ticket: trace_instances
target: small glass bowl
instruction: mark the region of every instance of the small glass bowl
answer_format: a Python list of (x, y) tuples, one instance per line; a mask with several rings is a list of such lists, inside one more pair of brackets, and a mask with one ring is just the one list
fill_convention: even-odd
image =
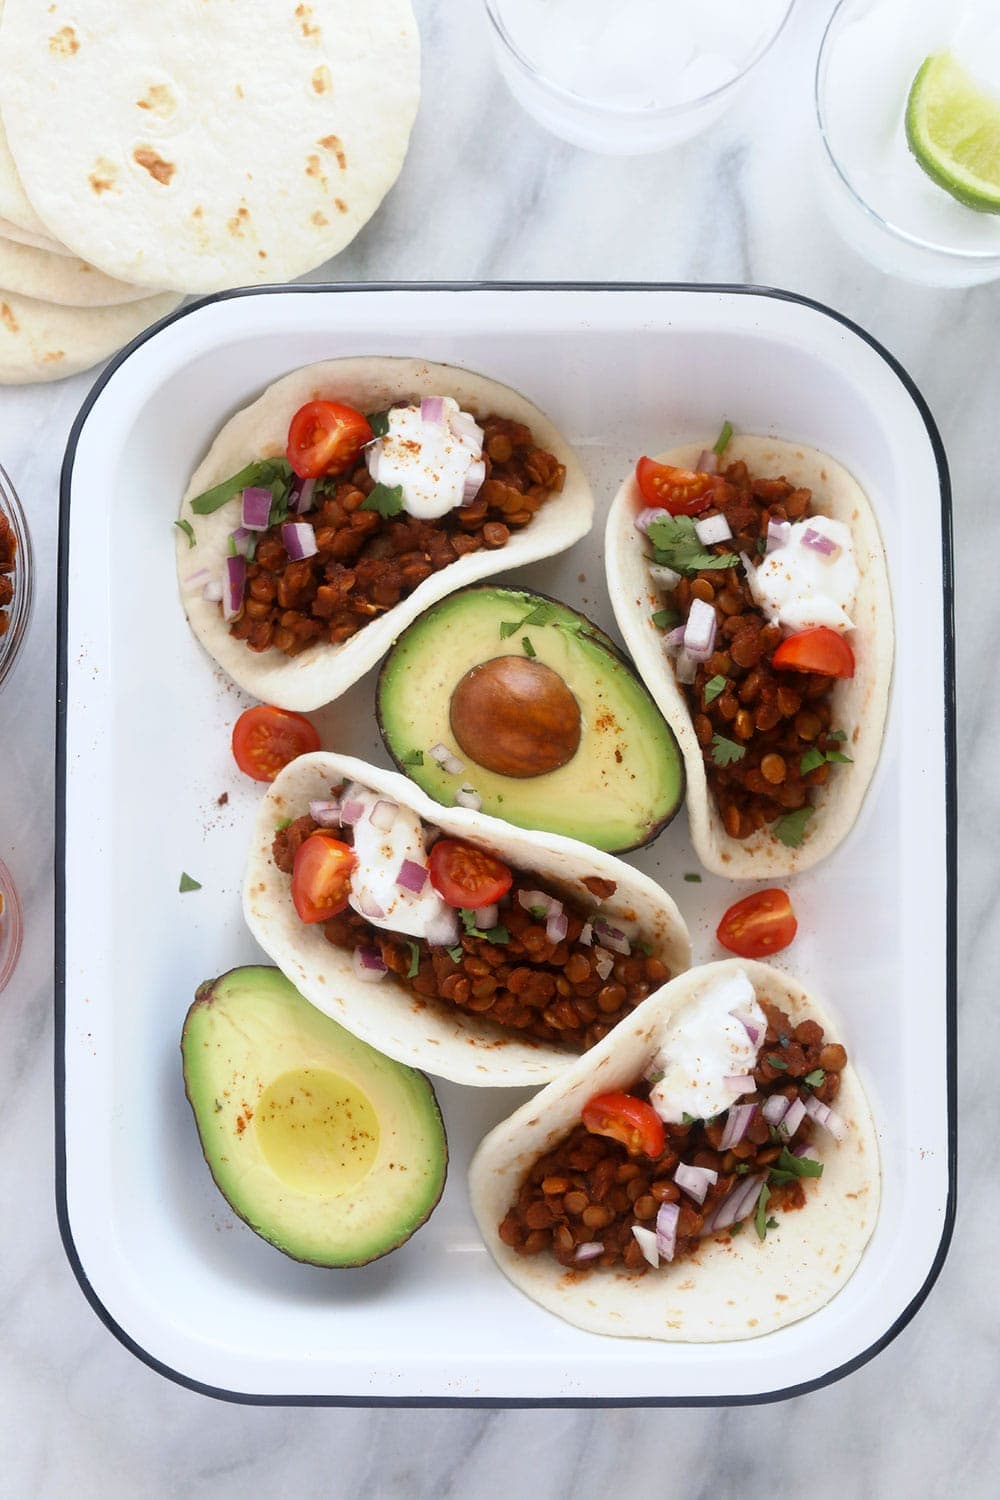
[[(785, 26), (795, 0), (786, 0), (778, 6), (772, 26), (759, 37), (734, 74), (692, 98), (664, 104), (653, 98), (639, 106), (586, 94), (553, 79), (529, 52), (521, 35), (515, 35), (511, 22), (512, 0), (484, 0), (498, 66), (512, 94), (530, 115), (553, 134), (580, 147), (605, 155), (638, 155), (662, 151), (707, 129), (729, 108), (750, 71), (768, 53)], [(643, 63), (641, 42), (636, 44), (640, 69), (645, 66), (647, 75), (655, 77), (656, 70)]]
[(0, 896), (3, 908), (0, 914), (0, 993), (4, 990), (14, 971), (20, 954), (23, 936), (23, 916), (21, 904), (9, 870), (0, 860)]
[(14, 572), (10, 575), (13, 581), (13, 599), (5, 609), (8, 625), (6, 631), (0, 638), (0, 689), (13, 669), (29, 626), (34, 590), (33, 559), (30, 538), (24, 514), (10, 478), (0, 464), (0, 509), (10, 522), (17, 544)]

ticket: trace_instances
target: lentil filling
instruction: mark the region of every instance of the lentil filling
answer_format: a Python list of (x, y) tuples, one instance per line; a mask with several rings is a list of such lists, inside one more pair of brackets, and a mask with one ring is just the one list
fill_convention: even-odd
[[(716, 648), (708, 661), (698, 666), (694, 682), (684, 686), (705, 765), (708, 785), (728, 835), (740, 840), (808, 805), (811, 792), (826, 782), (832, 770), (827, 755), (842, 755), (842, 734), (836, 731), (832, 701), (834, 678), (814, 673), (774, 670), (770, 660), (783, 637), (780, 627), (769, 622), (754, 600), (742, 565), (724, 570), (704, 570), (682, 578), (666, 599), (686, 622), (693, 598), (714, 605), (717, 622)], [(726, 517), (733, 538), (706, 549), (716, 554), (743, 552), (756, 562), (764, 553), (769, 521), (799, 521), (812, 514), (812, 491), (794, 487), (783, 478), (754, 478), (740, 460), (727, 466), (711, 507), (698, 516), (699, 521), (719, 512)]]
[(512, 533), (527, 525), (541, 506), (564, 486), (565, 468), (552, 454), (536, 446), (528, 426), (490, 414), (481, 421), (486, 478), (474, 500), (434, 520), (419, 519), (402, 512), (390, 517), (363, 507), (375, 484), (363, 461), (348, 474), (318, 480), (314, 494), (314, 508), (305, 517), (314, 527), (318, 553), (304, 559), (291, 561), (283, 544), (280, 523), (261, 533), (253, 559), (247, 562), (245, 605), (229, 632), (259, 653), (275, 647), (292, 657), (320, 640), (337, 646), (354, 635), (371, 619), (394, 607), (428, 577), (471, 552), (503, 549)]
[[(550, 1254), (563, 1266), (582, 1273), (601, 1266), (643, 1273), (650, 1268), (632, 1231), (634, 1225), (652, 1230), (661, 1203), (679, 1203), (674, 1262), (696, 1251), (706, 1219), (748, 1176), (760, 1174), (768, 1178), (767, 1214), (803, 1208), (807, 1197), (801, 1177), (785, 1182), (771, 1177), (786, 1142), (762, 1117), (760, 1107), (772, 1093), (805, 1100), (810, 1093), (827, 1105), (836, 1098), (847, 1056), (842, 1045), (825, 1042), (822, 1026), (810, 1019), (794, 1025), (780, 1008), (762, 999), (768, 1029), (753, 1076), (758, 1088), (738, 1101), (759, 1105), (743, 1138), (728, 1151), (719, 1150), (729, 1112), (708, 1121), (665, 1125), (665, 1147), (658, 1159), (630, 1156), (625, 1146), (605, 1136), (591, 1133), (581, 1124), (532, 1166), (499, 1229), (500, 1239), (523, 1256)], [(720, 1174), (701, 1205), (683, 1193), (673, 1179), (680, 1163), (713, 1170)], [(812, 1142), (815, 1126), (807, 1115), (793, 1135), (796, 1148)], [(577, 1246), (601, 1243), (603, 1250), (591, 1260), (576, 1261)], [(642, 1079), (628, 1092), (647, 1100), (650, 1085)], [(785, 1066), (777, 1069), (767, 1059), (776, 1056)], [(746, 1212), (754, 1215), (756, 1199)]]
[(14, 598), (14, 584), (12, 575), (16, 564), (16, 539), (10, 521), (4, 512), (0, 509), (0, 639), (5, 635), (9, 627), (9, 616), (7, 611)]
[[(582, 1052), (594, 1045), (643, 1000), (672, 976), (660, 958), (641, 954), (617, 955), (579, 941), (585, 924), (593, 916), (559, 894), (568, 923), (566, 938), (555, 944), (547, 938), (545, 920), (537, 920), (518, 900), (518, 893), (544, 889), (538, 876), (515, 871), (512, 888), (500, 903), (500, 922), (510, 938), (505, 944), (464, 933), (457, 948), (431, 947), (425, 940), (398, 936), (373, 924), (348, 908), (323, 924), (324, 935), (334, 946), (352, 951), (360, 947), (375, 948), (393, 976), (419, 998), (487, 1018), (505, 1029)], [(291, 875), (298, 847), (320, 826), (307, 814), (276, 833), (271, 850), (276, 866)], [(351, 843), (351, 828), (338, 829), (337, 838)], [(601, 881), (603, 897), (614, 893)]]

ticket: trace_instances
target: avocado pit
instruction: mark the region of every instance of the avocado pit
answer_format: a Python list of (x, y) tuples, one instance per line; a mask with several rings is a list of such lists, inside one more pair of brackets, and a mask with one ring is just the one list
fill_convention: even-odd
[(581, 716), (578, 701), (560, 675), (546, 664), (526, 656), (504, 655), (477, 665), (465, 673), (452, 693), (449, 710), (450, 726), (460, 748), (472, 761), (494, 773), (519, 779), (536, 777), (561, 768), (575, 757), (581, 740)]

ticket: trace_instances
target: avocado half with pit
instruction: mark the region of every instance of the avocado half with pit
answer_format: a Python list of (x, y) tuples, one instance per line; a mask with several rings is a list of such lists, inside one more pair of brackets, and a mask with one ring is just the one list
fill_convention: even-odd
[(642, 846), (657, 836), (681, 808), (685, 786), (683, 761), (675, 737), (630, 663), (601, 629), (571, 607), (533, 592), (480, 585), (460, 591), (432, 606), (401, 634), (379, 672), (377, 710), (382, 738), (396, 765), (434, 799), (447, 806), (476, 798), (484, 812), (522, 827), (567, 835), (615, 854)]
[(205, 1158), (216, 1184), (234, 1211), (267, 1241), (292, 1258), (326, 1267), (360, 1266), (395, 1250), (426, 1221), (443, 1192), (448, 1160), (446, 1137), (434, 1090), (422, 1073), (385, 1057), (309, 1004), (276, 967), (240, 967), (200, 986), (184, 1023), (181, 1045), (186, 1092), (193, 1110)]

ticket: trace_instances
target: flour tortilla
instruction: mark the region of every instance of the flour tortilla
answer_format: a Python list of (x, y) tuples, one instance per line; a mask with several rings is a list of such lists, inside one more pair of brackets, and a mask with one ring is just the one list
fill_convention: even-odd
[[(640, 674), (677, 737), (687, 770), (687, 805), (691, 839), (698, 858), (709, 871), (735, 879), (774, 879), (802, 872), (830, 854), (853, 828), (878, 761), (885, 727), (894, 651), (892, 605), (883, 544), (871, 504), (851, 474), (826, 454), (803, 445), (755, 436), (734, 436), (726, 449), (725, 462), (744, 460), (755, 477), (779, 477), (812, 490), (815, 511), (846, 523), (851, 529), (860, 582), (852, 615), (856, 628), (849, 638), (857, 662), (854, 679), (836, 681), (832, 697), (835, 721), (848, 734), (844, 747), (854, 764), (837, 766), (816, 797), (816, 809), (799, 848), (786, 847), (767, 828), (744, 840), (734, 840), (726, 832), (707, 784), (704, 764), (684, 690), (676, 683), (670, 659), (663, 648), (663, 632), (653, 625), (651, 614), (662, 607), (662, 593), (650, 579), (645, 558), (650, 547), (633, 523), (643, 504), (633, 473), (621, 487), (609, 511), (606, 532), (606, 567), (609, 593), (617, 621)], [(688, 444), (658, 456), (660, 461), (691, 469), (710, 442)]]
[(471, 1205), (486, 1244), (501, 1271), (533, 1300), (573, 1324), (596, 1333), (677, 1342), (712, 1342), (757, 1337), (803, 1318), (828, 1302), (850, 1278), (875, 1228), (880, 1194), (880, 1173), (876, 1133), (870, 1110), (853, 1066), (848, 1065), (834, 1106), (849, 1128), (842, 1143), (820, 1128), (814, 1141), (825, 1168), (820, 1179), (804, 1179), (807, 1202), (801, 1210), (776, 1213), (779, 1226), (761, 1242), (750, 1225), (734, 1237), (708, 1237), (695, 1255), (640, 1275), (622, 1270), (567, 1271), (548, 1255), (522, 1257), (500, 1240), (498, 1230), (529, 1168), (577, 1125), (583, 1105), (597, 1093), (631, 1088), (653, 1060), (666, 1021), (720, 979), (744, 970), (758, 994), (783, 1008), (796, 1023), (810, 1017), (822, 1025), (830, 1041), (843, 1036), (815, 998), (787, 976), (763, 964), (730, 959), (689, 971), (658, 991), (601, 1042), (485, 1137), (469, 1167)]
[[(334, 700), (383, 657), (403, 628), (431, 604), (467, 584), (565, 550), (591, 528), (594, 500), (576, 457), (559, 432), (538, 408), (507, 386), (456, 367), (385, 356), (331, 360), (299, 370), (274, 383), (257, 401), (234, 416), (222, 429), (189, 484), (179, 515), (192, 525), (198, 543), (193, 549), (178, 531), (177, 562), (183, 602), (191, 627), (208, 652), (243, 689), (260, 699), (288, 709), (310, 710)], [(208, 517), (194, 514), (189, 502), (257, 458), (284, 454), (290, 418), (302, 404), (317, 397), (343, 401), (369, 414), (383, 409), (394, 401), (434, 394), (454, 396), (462, 408), (481, 415), (493, 413), (528, 424), (539, 446), (552, 452), (566, 467), (565, 485), (503, 549), (477, 551), (432, 574), (409, 596), (340, 645), (318, 644), (291, 659), (276, 648), (258, 654), (230, 635), (219, 606), (204, 600), (200, 588), (184, 590), (184, 579), (206, 567), (219, 577), (225, 564), (228, 537), (240, 521), (240, 501), (236, 498)]]
[[(0, 119), (0, 222), (7, 220), (15, 227), (28, 234), (43, 239), (47, 238), (44, 225), (30, 204), (18, 174), (6, 137), (6, 133)], [(6, 91), (6, 80), (0, 72), (0, 99)], [(0, 0), (0, 27), (3, 19), (3, 0)]]
[(174, 0), (174, 4), (130, 6), (127, 15), (106, 0), (7, 0), (0, 36), (1, 104), (9, 148), (27, 199), (49, 234), (115, 278), (191, 292), (297, 277), (339, 252), (369, 219), (401, 170), (419, 98), (419, 37), (409, 0), (253, 0)]
[(48, 236), (23, 228), (14, 222), (4, 217), (0, 217), (0, 234), (9, 241), (34, 248), (41, 249), (58, 256), (74, 258), (71, 251)]
[(149, 289), (117, 281), (74, 257), (64, 256), (16, 242), (0, 235), (0, 287), (21, 295), (66, 306), (85, 307), (115, 306), (149, 298)]
[[(276, 779), (261, 803), (245, 874), (243, 904), (245, 918), (256, 941), (309, 1001), (360, 1038), (392, 1058), (468, 1086), (537, 1086), (564, 1072), (573, 1063), (573, 1053), (505, 1031), (481, 1018), (419, 999), (391, 974), (375, 985), (356, 979), (349, 953), (327, 942), (319, 925), (301, 923), (292, 904), (289, 877), (276, 868), (270, 851), (277, 823), (306, 814), (310, 800), (328, 798), (333, 787), (352, 780), (414, 810), (428, 824), (496, 853), (510, 865), (532, 873), (588, 910), (597, 910), (627, 925), (634, 922), (673, 975), (689, 967), (691, 952), (689, 934), (674, 901), (653, 881), (614, 857), (565, 837), (522, 830), (468, 809), (441, 807), (406, 778), (347, 756), (318, 752), (295, 759)], [(616, 882), (616, 892), (600, 904), (581, 881), (591, 875)]]
[(0, 384), (22, 384), (63, 379), (104, 360), (148, 326), (173, 310), (181, 300), (174, 292), (118, 306), (100, 307), (66, 307), (0, 290)]

